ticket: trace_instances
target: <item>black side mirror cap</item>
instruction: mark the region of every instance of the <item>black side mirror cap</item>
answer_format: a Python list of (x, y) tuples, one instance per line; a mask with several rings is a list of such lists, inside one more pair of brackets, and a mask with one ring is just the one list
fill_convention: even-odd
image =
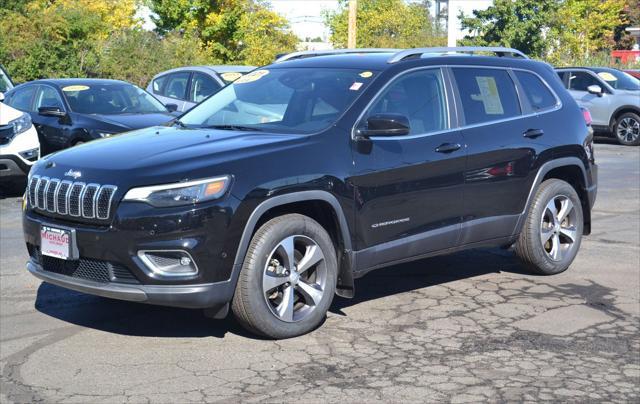
[(171, 103), (165, 105), (166, 109), (170, 112), (174, 112), (177, 111), (179, 105)]
[(67, 115), (65, 111), (58, 107), (51, 107), (43, 106), (45, 107), (40, 107), (38, 108), (38, 112), (40, 115), (47, 116), (57, 117), (61, 118), (66, 116)]
[(387, 137), (408, 135), (410, 132), (410, 123), (408, 118), (401, 114), (378, 114), (370, 116), (367, 120), (365, 128), (358, 129), (358, 135), (367, 138), (373, 136), (383, 136)]

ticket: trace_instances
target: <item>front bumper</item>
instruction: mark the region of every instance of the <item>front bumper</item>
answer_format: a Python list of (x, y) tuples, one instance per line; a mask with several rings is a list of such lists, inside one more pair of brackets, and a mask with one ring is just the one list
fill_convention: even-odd
[(32, 163), (30, 164), (27, 163), (22, 159), (17, 156), (13, 155), (0, 155), (0, 179), (8, 179), (11, 177), (26, 177), (30, 170)]
[(27, 263), (27, 270), (37, 278), (52, 284), (84, 293), (121, 300), (167, 306), (187, 308), (209, 308), (223, 305), (230, 301), (233, 295), (233, 286), (231, 281), (205, 284), (175, 285), (134, 285), (110, 283), (101, 283), (67, 276), (45, 271), (42, 266), (32, 260)]

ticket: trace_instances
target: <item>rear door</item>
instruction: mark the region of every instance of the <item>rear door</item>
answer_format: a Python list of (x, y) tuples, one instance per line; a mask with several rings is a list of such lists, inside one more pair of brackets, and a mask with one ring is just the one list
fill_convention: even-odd
[(408, 118), (411, 126), (410, 135), (390, 137), (374, 136), (364, 140), (358, 140), (354, 148), (354, 162), (356, 174), (351, 180), (355, 187), (357, 235), (357, 249), (365, 250), (357, 258), (357, 268), (363, 269), (455, 246), (459, 235), (462, 207), (462, 191), (465, 154), (462, 137), (458, 131), (452, 129), (448, 100), (451, 96), (451, 91), (444, 71), (438, 68), (426, 68), (401, 74), (379, 93), (359, 120), (358, 127), (364, 124), (369, 116), (376, 114), (401, 114)]
[(545, 148), (541, 143), (544, 137), (543, 130), (535, 115), (523, 116), (523, 106), (520, 102), (515, 82), (508, 69), (483, 67), (453, 67), (451, 71), (456, 83), (459, 105), (462, 112), (462, 135), (467, 146), (467, 160), (465, 172), (463, 219), (460, 244), (469, 244), (511, 235), (528, 196), (533, 165), (540, 150)]

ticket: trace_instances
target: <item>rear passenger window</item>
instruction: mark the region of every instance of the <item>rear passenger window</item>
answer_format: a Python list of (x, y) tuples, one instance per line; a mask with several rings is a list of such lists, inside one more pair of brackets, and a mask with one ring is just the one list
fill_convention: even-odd
[(408, 118), (410, 123), (410, 134), (425, 134), (448, 129), (448, 116), (445, 93), (441, 71), (437, 69), (431, 69), (411, 73), (404, 75), (388, 87), (368, 111), (365, 119), (375, 114), (399, 114)]
[(518, 97), (513, 83), (507, 71), (499, 69), (465, 68), (454, 68), (453, 71), (460, 95), (463, 107), (466, 124), (476, 124), (509, 118), (517, 116), (521, 113)]
[(541, 80), (539, 77), (532, 73), (521, 71), (515, 71), (515, 75), (524, 89), (524, 93), (528, 100), (534, 111), (538, 111), (554, 107), (558, 103), (554, 95), (549, 89)]

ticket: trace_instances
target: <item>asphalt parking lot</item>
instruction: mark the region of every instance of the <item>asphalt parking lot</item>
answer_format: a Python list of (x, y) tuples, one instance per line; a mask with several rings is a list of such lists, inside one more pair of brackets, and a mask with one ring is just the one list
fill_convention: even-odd
[(546, 400), (639, 402), (640, 398), (640, 149), (599, 142), (595, 152), (600, 168), (600, 189), (593, 217), (593, 234), (583, 240), (581, 251), (571, 268), (561, 275), (547, 277), (525, 274), (509, 250), (480, 250), (429, 259), (375, 271), (358, 282), (356, 300), (336, 298), (325, 324), (309, 335), (285, 341), (259, 340), (246, 333), (231, 319), (216, 321), (205, 318), (201, 312), (150, 306), (84, 295), (43, 283), (29, 275), (23, 266), (28, 257), (22, 241), (19, 198), (0, 200), (0, 334), (1, 402), (103, 402), (298, 401), (302, 402), (447, 401), (457, 402)]

